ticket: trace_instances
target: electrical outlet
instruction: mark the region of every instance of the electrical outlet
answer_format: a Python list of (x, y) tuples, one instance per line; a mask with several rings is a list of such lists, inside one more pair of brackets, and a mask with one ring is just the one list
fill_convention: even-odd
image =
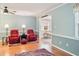
[(61, 40), (60, 42), (59, 40), (59, 44), (62, 44)]
[(70, 44), (66, 43), (66, 47), (70, 46), (68, 45)]
[(54, 29), (56, 29), (56, 26), (54, 26)]

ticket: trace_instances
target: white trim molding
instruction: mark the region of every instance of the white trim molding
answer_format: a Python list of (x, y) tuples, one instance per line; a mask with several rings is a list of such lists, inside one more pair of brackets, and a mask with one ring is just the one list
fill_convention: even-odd
[(71, 39), (75, 39), (75, 37), (68, 36), (59, 34), (54, 34), (54, 33), (51, 35), (56, 36), (66, 38)]
[(73, 56), (78, 56), (74, 54), (61, 48), (53, 44), (52, 46), (58, 48), (58, 49), (63, 51)]

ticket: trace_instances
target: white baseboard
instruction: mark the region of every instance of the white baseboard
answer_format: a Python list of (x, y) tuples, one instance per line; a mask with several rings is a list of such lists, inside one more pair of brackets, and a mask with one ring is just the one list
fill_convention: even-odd
[(73, 56), (78, 56), (74, 54), (61, 48), (53, 44), (52, 46), (58, 48), (58, 49), (63, 51)]

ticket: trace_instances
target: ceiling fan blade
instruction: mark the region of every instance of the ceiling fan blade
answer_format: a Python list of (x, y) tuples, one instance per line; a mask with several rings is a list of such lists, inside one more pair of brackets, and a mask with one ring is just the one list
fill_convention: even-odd
[(0, 13), (3, 13), (3, 8), (0, 7)]
[(13, 12), (9, 12), (11, 14), (15, 14)]
[(14, 13), (9, 11), (10, 14), (16, 14)]
[(1, 11), (2, 10), (4, 9), (0, 7)]
[(10, 11), (7, 6), (3, 6), (5, 7), (3, 8), (2, 9), (3, 5), (1, 8), (0, 6), (0, 12), (3, 13), (15, 14), (16, 13), (15, 9), (14, 11)]

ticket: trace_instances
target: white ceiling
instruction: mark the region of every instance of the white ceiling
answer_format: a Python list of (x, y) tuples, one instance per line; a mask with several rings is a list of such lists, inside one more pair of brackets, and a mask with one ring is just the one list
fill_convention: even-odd
[(16, 14), (29, 15), (34, 15), (48, 9), (56, 7), (56, 6), (60, 4), (58, 3), (3, 3), (5, 4), (1, 3), (0, 4), (0, 5), (3, 9), (5, 5), (6, 7), (7, 5), (8, 9), (15, 10), (16, 12)]

